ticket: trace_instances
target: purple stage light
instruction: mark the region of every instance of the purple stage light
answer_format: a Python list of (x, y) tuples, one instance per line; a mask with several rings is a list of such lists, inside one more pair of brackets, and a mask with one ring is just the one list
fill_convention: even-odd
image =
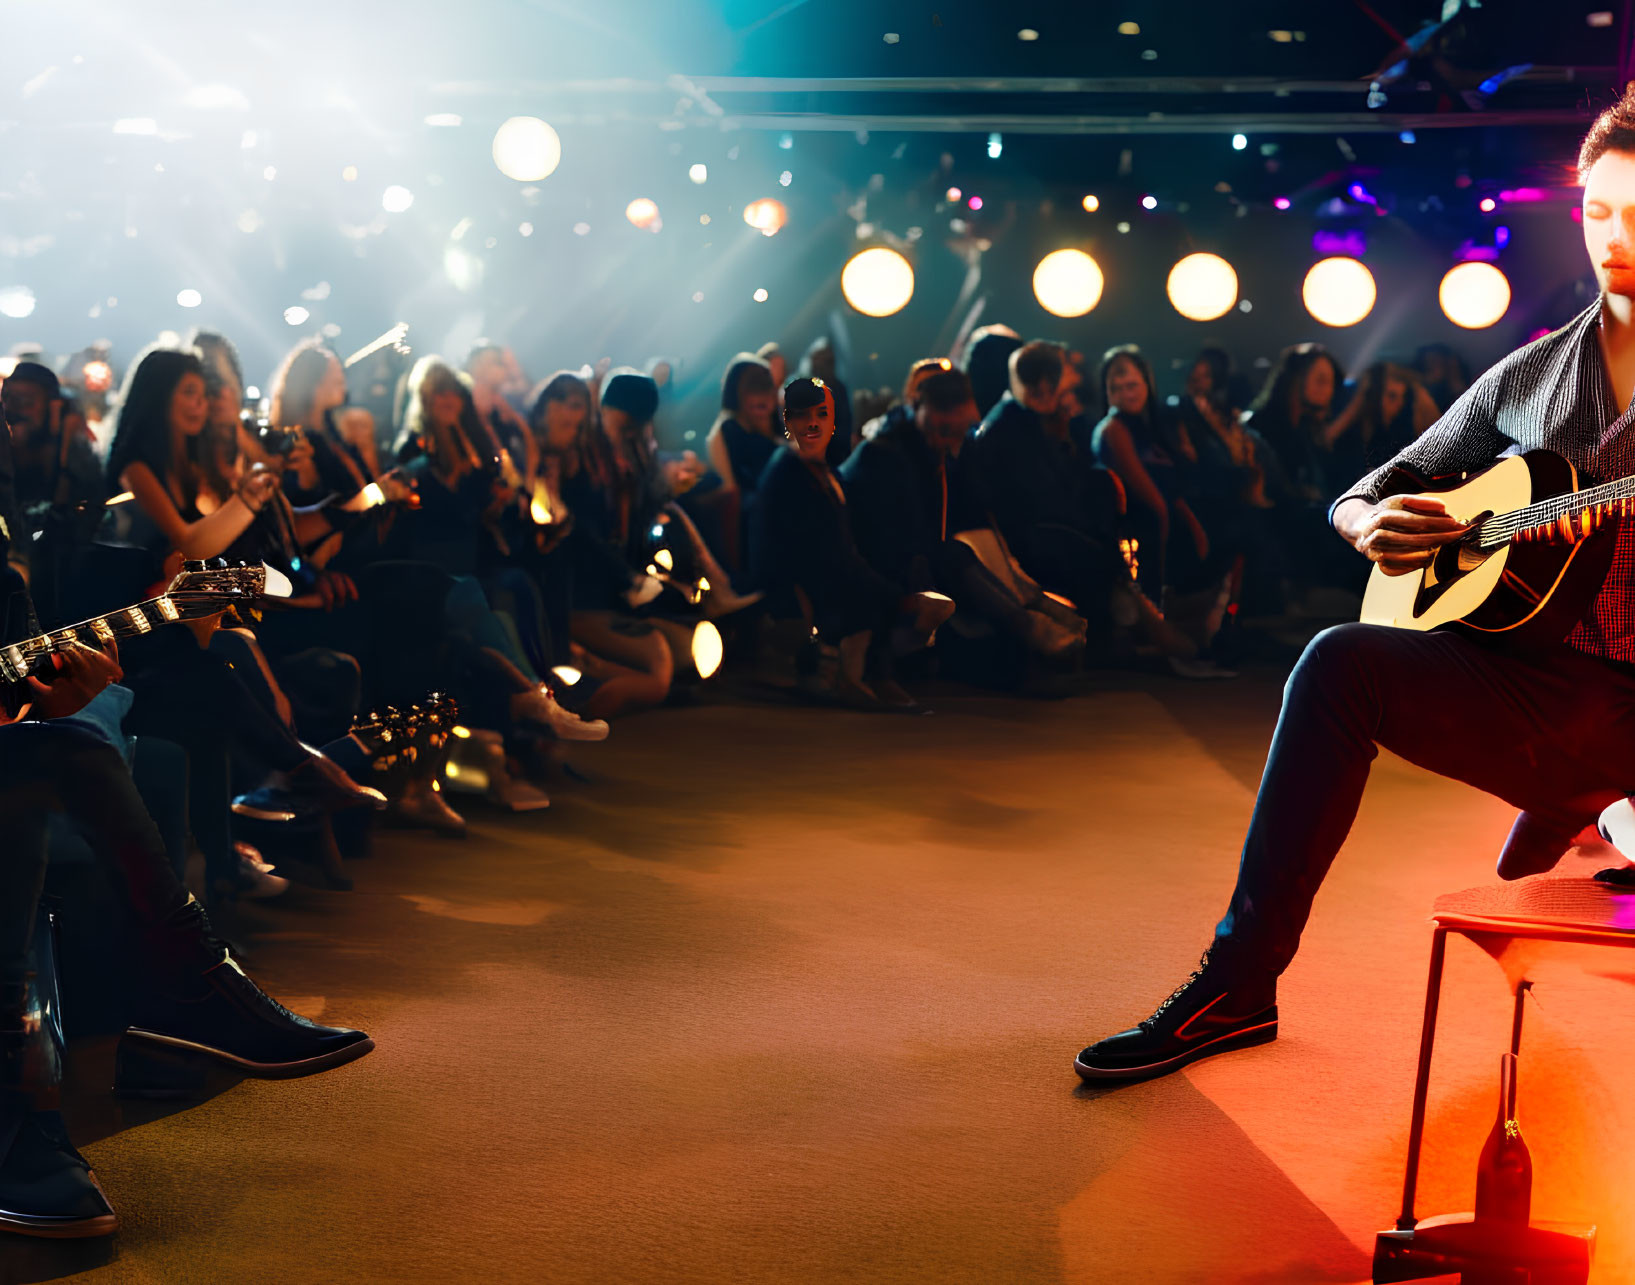
[(1353, 229), (1342, 232), (1320, 229), (1313, 233), (1312, 242), (1313, 252), (1320, 257), (1342, 257), (1361, 258), (1366, 252), (1366, 239), (1360, 231)]
[(1281, 211), (1285, 211), (1291, 208), (1292, 203), (1289, 197), (1284, 196), (1280, 196), (1275, 198), (1273, 203), (1275, 208)]

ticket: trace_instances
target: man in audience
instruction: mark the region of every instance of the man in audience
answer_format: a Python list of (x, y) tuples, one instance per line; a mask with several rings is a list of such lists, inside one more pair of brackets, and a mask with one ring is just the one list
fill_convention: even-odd
[(11, 428), (15, 491), (24, 529), (18, 538), (29, 559), (34, 600), (49, 623), (60, 622), (59, 601), (64, 582), (74, 574), (80, 553), (91, 543), (102, 518), (105, 490), (103, 474), (84, 417), (63, 393), (56, 373), (38, 362), (19, 362), (0, 390), (0, 405)]
[(1036, 340), (1017, 348), (1009, 358), (1010, 388), (972, 435), (967, 449), (971, 458), (961, 470), (961, 527), (996, 526), (1024, 571), (1045, 588), (1068, 596), (1094, 627), (1105, 622), (1109, 597), (1115, 585), (1128, 580), (1118, 551), (1116, 523), (1123, 507), (1121, 490), (1104, 470), (1096, 469), (1067, 432), (1050, 432), (1051, 423), (1059, 422), (1063, 382), (1070, 378), (1060, 345)]
[(1082, 621), (1072, 626), (1055, 619), (1036, 584), (1022, 588), (1013, 576), (1008, 584), (983, 567), (973, 546), (975, 532), (961, 535), (950, 523), (951, 476), (965, 436), (978, 417), (968, 377), (947, 363), (917, 383), (907, 416), (887, 417), (875, 436), (862, 442), (841, 468), (857, 548), (874, 569), (907, 593), (935, 590), (1019, 638), (1033, 650), (1049, 656), (1063, 656), (1083, 644)]

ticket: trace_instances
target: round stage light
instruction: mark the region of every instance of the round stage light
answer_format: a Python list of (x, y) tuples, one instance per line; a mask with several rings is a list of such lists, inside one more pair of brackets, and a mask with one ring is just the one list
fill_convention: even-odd
[(874, 247), (859, 252), (846, 263), (841, 275), (842, 292), (848, 303), (858, 312), (875, 317), (891, 316), (901, 310), (911, 299), (914, 288), (914, 272), (907, 259), (896, 251), (886, 247)]
[(1480, 261), (1470, 261), (1455, 266), (1443, 276), (1439, 289), (1439, 301), (1444, 314), (1456, 325), (1466, 329), (1484, 329), (1497, 323), (1505, 315), (1511, 300), (1511, 291), (1507, 278), (1495, 265)]
[(1302, 288), (1302, 297), (1309, 314), (1322, 324), (1338, 328), (1354, 325), (1364, 319), (1373, 308), (1377, 294), (1374, 279), (1367, 267), (1353, 257), (1337, 256), (1322, 259), (1307, 272)]
[(743, 218), (746, 224), (758, 230), (765, 236), (771, 237), (783, 228), (787, 220), (787, 209), (781, 201), (768, 197), (750, 202), (744, 209)]
[(1232, 266), (1220, 256), (1201, 252), (1187, 255), (1175, 264), (1167, 278), (1167, 293), (1172, 304), (1183, 317), (1200, 322), (1211, 321), (1229, 312), (1238, 300), (1238, 278)]
[(1033, 290), (1040, 305), (1054, 315), (1066, 318), (1082, 316), (1092, 310), (1098, 303), (1104, 287), (1104, 277), (1099, 267), (1090, 255), (1078, 249), (1064, 249), (1047, 254), (1037, 265), (1032, 278)]
[(495, 164), (505, 176), (519, 182), (534, 182), (546, 178), (556, 170), (561, 160), (561, 141), (555, 130), (540, 118), (527, 116), (510, 117), (500, 125), (493, 138), (491, 151)]
[(633, 200), (627, 205), (625, 216), (630, 223), (639, 229), (656, 231), (660, 225), (660, 216), (657, 204), (651, 198), (641, 197)]

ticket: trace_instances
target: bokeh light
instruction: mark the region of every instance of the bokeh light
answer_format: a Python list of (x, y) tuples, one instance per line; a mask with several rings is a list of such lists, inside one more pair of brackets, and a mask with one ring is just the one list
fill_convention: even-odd
[(202, 293), (196, 289), (190, 288), (184, 288), (177, 293), (176, 300), (177, 305), (184, 308), (196, 308), (202, 304)]
[(661, 225), (659, 209), (655, 201), (646, 197), (638, 197), (628, 204), (624, 214), (631, 224), (640, 229), (657, 231)]
[(286, 323), (292, 326), (298, 326), (304, 324), (310, 317), (309, 310), (302, 306), (296, 305), (285, 309), (284, 316)]
[(1036, 266), (1032, 280), (1034, 293), (1041, 306), (1054, 315), (1061, 317), (1077, 317), (1086, 314), (1096, 306), (1103, 292), (1104, 278), (1101, 269), (1090, 255), (1078, 249), (1064, 249), (1047, 254)]
[(1374, 278), (1366, 266), (1354, 258), (1337, 256), (1322, 259), (1308, 271), (1302, 286), (1303, 301), (1310, 315), (1322, 324), (1338, 328), (1354, 325), (1364, 319), (1373, 308), (1377, 293)]
[(1238, 294), (1238, 279), (1235, 271), (1227, 261), (1214, 254), (1201, 252), (1188, 255), (1176, 263), (1169, 273), (1166, 289), (1171, 303), (1183, 317), (1200, 322), (1211, 321), (1229, 312), (1236, 302)]
[(710, 621), (702, 621), (695, 627), (691, 648), (695, 669), (701, 679), (708, 679), (718, 671), (724, 657), (724, 642), (718, 628)]
[(891, 316), (901, 310), (911, 299), (914, 288), (914, 272), (907, 259), (896, 251), (886, 247), (874, 247), (859, 252), (847, 262), (841, 273), (842, 292), (848, 303), (858, 312), (875, 317)]
[(1445, 274), (1440, 284), (1438, 297), (1443, 313), (1456, 325), (1466, 329), (1484, 329), (1497, 323), (1507, 311), (1511, 300), (1511, 288), (1503, 272), (1491, 263), (1471, 261), (1457, 265)]
[(392, 185), (387, 187), (383, 193), (381, 203), (384, 210), (389, 213), (401, 213), (407, 210), (412, 206), (414, 199), (413, 193), (408, 189), (400, 185)]
[(781, 201), (771, 197), (755, 200), (746, 205), (743, 215), (745, 223), (769, 237), (774, 235), (785, 226), (787, 219), (787, 209)]
[(704, 184), (708, 178), (708, 167), (702, 163), (694, 163), (689, 167), (688, 174), (689, 180), (695, 184)]
[(543, 120), (528, 116), (510, 117), (498, 127), (492, 142), (492, 154), (495, 164), (505, 176), (519, 182), (534, 182), (546, 178), (556, 170), (561, 160), (561, 141), (555, 130)]
[(11, 286), (0, 289), (0, 313), (9, 318), (18, 319), (26, 318), (32, 314), (36, 305), (36, 296), (28, 286)]
[(1094, 194), (1086, 194), (1083, 198), (1081, 203), (1082, 207), (1086, 212), (1093, 213), (1099, 211), (1099, 198)]

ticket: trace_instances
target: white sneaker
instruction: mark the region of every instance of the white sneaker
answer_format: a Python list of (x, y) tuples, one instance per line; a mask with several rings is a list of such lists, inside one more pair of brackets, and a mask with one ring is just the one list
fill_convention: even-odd
[(514, 695), (510, 701), (512, 717), (545, 728), (561, 740), (595, 742), (605, 740), (610, 730), (605, 720), (585, 720), (560, 705), (548, 688), (543, 685), (530, 691)]
[(1614, 848), (1625, 862), (1635, 864), (1635, 801), (1626, 797), (1615, 802), (1602, 811), (1596, 823), (1599, 835)]

